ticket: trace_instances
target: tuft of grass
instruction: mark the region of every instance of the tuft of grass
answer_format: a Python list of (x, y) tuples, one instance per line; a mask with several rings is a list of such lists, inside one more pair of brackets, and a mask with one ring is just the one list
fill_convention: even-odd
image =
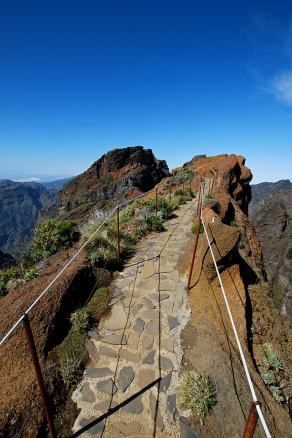
[(76, 384), (77, 384), (81, 377), (83, 372), (82, 361), (77, 351), (72, 350), (68, 353), (66, 355), (62, 364), (62, 368), (61, 369), (63, 380), (65, 384), (66, 387), (68, 388)]
[(87, 337), (87, 331), (90, 326), (98, 322), (103, 314), (108, 310), (111, 297), (111, 292), (109, 288), (105, 287), (101, 287), (95, 291), (90, 300), (85, 307), (77, 310), (70, 316), (71, 328), (68, 334), (64, 340), (56, 349), (60, 364), (63, 379), (67, 389), (78, 383), (82, 375), (87, 358), (87, 353), (85, 349), (85, 344)]
[(100, 287), (102, 288), (97, 289), (91, 298), (86, 307), (87, 310), (90, 316), (91, 321), (93, 324), (98, 322), (104, 313), (108, 310), (110, 301), (111, 299), (111, 292), (109, 288), (105, 287)]
[(112, 264), (117, 261), (117, 254), (116, 245), (108, 238), (104, 237), (100, 234), (96, 236), (88, 247), (89, 255), (91, 261), (96, 264), (103, 265), (107, 263)]
[(193, 415), (198, 416), (201, 422), (207, 414), (213, 407), (216, 403), (216, 390), (214, 385), (206, 374), (203, 373), (201, 374), (194, 371), (187, 371), (182, 373), (178, 395), (179, 403), (182, 409), (191, 411)]
[(86, 331), (89, 327), (89, 314), (86, 308), (82, 308), (75, 311), (71, 316), (70, 321), (72, 325), (72, 329), (76, 332)]

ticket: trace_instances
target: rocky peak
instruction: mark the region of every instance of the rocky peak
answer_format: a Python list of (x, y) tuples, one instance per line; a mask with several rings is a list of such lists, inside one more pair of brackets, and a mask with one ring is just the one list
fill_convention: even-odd
[(72, 179), (60, 192), (60, 198), (57, 207), (59, 216), (81, 220), (85, 218), (93, 207), (101, 208), (110, 203), (114, 204), (119, 199), (124, 199), (149, 190), (155, 186), (163, 178), (169, 175), (169, 170), (165, 161), (156, 159), (151, 149), (145, 149), (141, 146), (135, 146), (112, 150), (105, 154), (90, 166), (90, 168), (80, 175)]

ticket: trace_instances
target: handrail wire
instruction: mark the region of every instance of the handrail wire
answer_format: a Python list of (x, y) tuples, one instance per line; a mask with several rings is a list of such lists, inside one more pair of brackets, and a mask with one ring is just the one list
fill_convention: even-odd
[(88, 244), (92, 239), (95, 235), (110, 218), (118, 208), (122, 207), (135, 200), (139, 198), (148, 194), (154, 190), (153, 188), (148, 191), (141, 194), (124, 202), (117, 205), (116, 206), (109, 215), (102, 223), (94, 232), (90, 237), (75, 254), (62, 269), (47, 287), (43, 291), (31, 305), (3, 337), (0, 342), (0, 348), (4, 343), (23, 320), (28, 313), (32, 310), (39, 301), (46, 293), (67, 268), (80, 253)]
[[(202, 206), (200, 214), (203, 226), (207, 241), (213, 261), (216, 272), (225, 303), (229, 317), (235, 337), (240, 355), (243, 366), (247, 379), (247, 380), (252, 396), (254, 402), (258, 401), (255, 391), (253, 383), (250, 375), (246, 361), (241, 344), (234, 321), (232, 314), (226, 294), (221, 278), (216, 261), (211, 245), (210, 241), (205, 224), (202, 211)], [(262, 412), (261, 408), (257, 403), (256, 409), (264, 430), (267, 438), (273, 438), (269, 430)]]

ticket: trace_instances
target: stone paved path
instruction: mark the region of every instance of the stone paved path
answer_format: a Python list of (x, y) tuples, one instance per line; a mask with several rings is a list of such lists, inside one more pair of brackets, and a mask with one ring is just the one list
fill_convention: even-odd
[(176, 405), (176, 391), (182, 353), (180, 342), (180, 332), (186, 324), (190, 314), (186, 290), (186, 277), (181, 276), (176, 268), (177, 262), (191, 236), (190, 232), (195, 210), (195, 202), (191, 201), (176, 212), (176, 217), (166, 222), (166, 231), (148, 236), (138, 243), (135, 255), (127, 263), (115, 282), (115, 290), (110, 314), (101, 321), (98, 330), (92, 330), (86, 346), (92, 361), (91, 368), (86, 369), (82, 380), (72, 397), (80, 411), (72, 431), (76, 431), (117, 405), (123, 402), (160, 377), (160, 381), (103, 421), (92, 427), (81, 435), (85, 438), (100, 437), (173, 437), (188, 436), (181, 432), (181, 425), (178, 420), (178, 409)]

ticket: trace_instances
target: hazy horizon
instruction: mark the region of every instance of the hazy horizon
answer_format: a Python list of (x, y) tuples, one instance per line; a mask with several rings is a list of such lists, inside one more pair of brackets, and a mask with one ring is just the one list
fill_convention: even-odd
[[(6, 179), (19, 182), (31, 182), (33, 181), (41, 183), (54, 181), (67, 178), (71, 178), (76, 176), (82, 173), (88, 169), (100, 156), (95, 158), (92, 162), (88, 163), (88, 166), (73, 174), (66, 174), (50, 172), (36, 172), (32, 171), (27, 173), (20, 173), (0, 172), (0, 179)], [(285, 176), (281, 173), (281, 169), (279, 169), (278, 177), (270, 178), (269, 177), (267, 168), (265, 169), (267, 173), (267, 179), (260, 179), (256, 173), (255, 175), (254, 169), (248, 164), (248, 157), (246, 161), (246, 166), (250, 168), (253, 174), (253, 178), (250, 184), (256, 184), (264, 182), (276, 182), (280, 180), (285, 180), (289, 179), (291, 181), (292, 179), (290, 175)], [(170, 170), (183, 165), (185, 161), (176, 164), (172, 166), (165, 160), (168, 165)], [(165, 157), (157, 156), (153, 150), (155, 157), (161, 159), (165, 159)], [(194, 156), (191, 156), (187, 161), (188, 161)]]

